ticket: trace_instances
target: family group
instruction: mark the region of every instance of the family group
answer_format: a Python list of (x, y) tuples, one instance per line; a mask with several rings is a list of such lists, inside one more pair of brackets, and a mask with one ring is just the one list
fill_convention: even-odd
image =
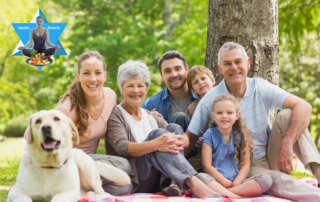
[[(57, 108), (73, 120), (80, 134), (80, 144), (76, 147), (83, 150), (95, 160), (105, 161), (128, 173), (131, 179), (131, 185), (118, 185), (103, 179), (103, 187), (105, 191), (115, 195), (135, 193), (152, 193), (159, 192), (171, 196), (178, 196), (190, 188), (194, 196), (202, 198), (225, 196), (232, 198), (255, 197), (264, 193), (297, 201), (320, 201), (320, 192), (318, 188), (297, 180), (289, 175), (293, 170), (292, 162), (294, 154), (310, 169), (315, 177), (320, 181), (320, 156), (308, 130), (312, 108), (306, 101), (261, 78), (249, 78), (250, 60), (243, 45), (233, 42), (226, 42), (219, 48), (217, 69), (224, 79), (217, 85), (211, 71), (207, 67), (195, 65), (190, 68), (184, 56), (177, 51), (167, 51), (158, 59), (158, 67), (162, 80), (166, 87), (161, 91), (145, 100), (148, 89), (151, 84), (150, 71), (144, 62), (131, 59), (118, 67), (117, 82), (121, 96), (121, 102), (117, 105), (117, 94), (111, 89), (104, 86), (107, 76), (106, 63), (103, 56), (96, 51), (88, 51), (82, 54), (79, 59), (75, 79), (58, 103)], [(99, 142), (104, 137), (106, 154), (96, 154)], [(272, 124), (269, 118), (269, 113), (275, 109), (280, 109)]]

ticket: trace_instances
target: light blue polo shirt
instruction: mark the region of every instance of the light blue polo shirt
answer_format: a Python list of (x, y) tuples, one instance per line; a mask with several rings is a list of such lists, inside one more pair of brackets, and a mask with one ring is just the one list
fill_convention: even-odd
[[(261, 78), (246, 78), (247, 86), (245, 94), (240, 103), (241, 118), (244, 120), (246, 126), (251, 132), (254, 144), (253, 155), (253, 160), (258, 160), (266, 155), (266, 147), (268, 138), (267, 131), (269, 124), (269, 112), (273, 109), (282, 109), (282, 104), (289, 94), (289, 93), (275, 85)], [(210, 90), (200, 101), (194, 113), (191, 121), (187, 130), (196, 135), (200, 135), (206, 131), (203, 131), (206, 127), (210, 120), (210, 113), (212, 109), (212, 103), (216, 96), (223, 94), (230, 94), (223, 79), (219, 85)]]

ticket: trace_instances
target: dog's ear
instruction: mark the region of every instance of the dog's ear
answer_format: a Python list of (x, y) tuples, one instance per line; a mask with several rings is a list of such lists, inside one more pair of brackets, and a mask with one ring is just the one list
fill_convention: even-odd
[(72, 140), (74, 145), (78, 145), (80, 143), (79, 134), (77, 128), (71, 119), (69, 122), (72, 132)]
[(33, 139), (32, 129), (31, 124), (32, 123), (30, 118), (29, 124), (26, 129), (24, 135), (24, 137), (27, 143), (30, 144), (32, 143)]

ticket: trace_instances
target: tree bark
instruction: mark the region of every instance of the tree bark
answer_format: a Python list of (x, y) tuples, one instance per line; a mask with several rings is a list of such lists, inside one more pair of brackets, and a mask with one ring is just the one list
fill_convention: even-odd
[(278, 84), (279, 79), (278, 72), (279, 47), (278, 36), (278, 1), (276, 0), (209, 0), (209, 15), (208, 24), (207, 43), (205, 65), (211, 69), (216, 77), (218, 82), (220, 82), (222, 78), (217, 69), (217, 57), (219, 48), (226, 42), (231, 41), (237, 42), (244, 46), (251, 60), (251, 66), (248, 75), (250, 77), (262, 77), (275, 84)]

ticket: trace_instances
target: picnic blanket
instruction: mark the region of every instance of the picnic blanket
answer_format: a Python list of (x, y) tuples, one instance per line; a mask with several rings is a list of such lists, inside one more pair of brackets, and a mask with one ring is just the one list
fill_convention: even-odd
[(203, 199), (187, 197), (168, 197), (163, 195), (155, 194), (134, 194), (130, 195), (118, 197), (112, 196), (114, 197), (103, 197), (103, 195), (94, 195), (88, 196), (78, 201), (81, 202), (291, 202), (291, 200), (283, 199), (267, 195), (264, 195), (260, 197), (251, 198), (239, 199), (231, 199), (227, 197), (215, 198), (209, 198)]
[[(179, 197), (168, 197), (160, 194), (156, 194), (138, 193), (139, 194), (134, 194), (122, 196), (113, 196), (109, 197), (105, 195), (90, 195), (82, 198), (79, 202), (291, 202), (291, 200), (278, 198), (273, 196), (268, 195), (264, 195), (260, 197), (250, 198), (236, 199), (232, 199), (228, 197), (212, 198), (202, 199), (196, 198), (192, 198), (187, 196)], [(299, 180), (303, 181), (317, 187), (317, 180), (313, 178), (306, 177), (304, 178), (296, 178)]]

